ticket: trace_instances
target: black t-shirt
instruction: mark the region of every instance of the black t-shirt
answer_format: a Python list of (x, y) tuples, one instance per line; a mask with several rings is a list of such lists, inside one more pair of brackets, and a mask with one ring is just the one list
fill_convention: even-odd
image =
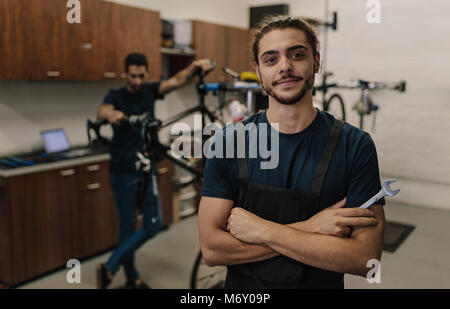
[[(110, 170), (113, 172), (127, 173), (136, 171), (135, 163), (138, 159), (136, 153), (142, 149), (143, 141), (135, 129), (128, 124), (122, 124), (117, 126), (113, 126), (113, 144), (110, 149), (111, 159)], [(151, 116), (154, 117), (154, 102), (158, 99), (163, 99), (163, 96), (159, 94), (158, 90), (160, 83), (148, 83), (143, 86), (142, 90), (138, 93), (131, 93), (125, 87), (110, 90), (103, 100), (103, 104), (112, 104), (116, 110), (122, 111), (126, 116), (143, 114), (145, 112), (150, 112)]]
[[(345, 122), (334, 155), (330, 163), (320, 198), (320, 204), (322, 208), (330, 206), (346, 197), (348, 197), (346, 207), (358, 207), (368, 200), (381, 189), (379, 169), (376, 148), (371, 136), (367, 133)], [(259, 152), (256, 158), (248, 159), (249, 169), (249, 180), (257, 183), (286, 188), (310, 191), (317, 166), (326, 141), (335, 119), (331, 114), (318, 110), (317, 116), (311, 124), (301, 132), (293, 134), (287, 134), (279, 133), (279, 157), (276, 168), (265, 169), (261, 168), (261, 162), (272, 160), (270, 158), (262, 159)], [(226, 199), (237, 202), (239, 189), (238, 168), (238, 159), (225, 157), (226, 147), (222, 147), (223, 153), (222, 158), (211, 158), (206, 161), (202, 194), (204, 196)], [(250, 117), (243, 122), (245, 125), (254, 123), (259, 135), (264, 134), (270, 142), (271, 136), (270, 130), (265, 130), (266, 127), (271, 127), (266, 116), (266, 110)], [(230, 143), (226, 141), (230, 125), (214, 135), (210, 152), (219, 139), (223, 139), (222, 145), (228, 146)], [(384, 205), (386, 200), (382, 199), (377, 203)], [(246, 150), (250, 146), (247, 138), (246, 143)], [(232, 143), (236, 143), (235, 139)]]

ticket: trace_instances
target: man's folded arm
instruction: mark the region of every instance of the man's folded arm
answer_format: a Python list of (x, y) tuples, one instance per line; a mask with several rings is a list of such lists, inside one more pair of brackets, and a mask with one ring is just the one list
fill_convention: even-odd
[(327, 235), (309, 233), (287, 226), (280, 225), (272, 222), (269, 224), (262, 244), (268, 246), (281, 254), (314, 267), (335, 272), (366, 276), (368, 271), (367, 266), (367, 262), (372, 259), (380, 260), (383, 246), (384, 230), (385, 219), (383, 205), (374, 205), (370, 208), (375, 214), (375, 218), (378, 219), (378, 224), (374, 226), (358, 227), (354, 229), (351, 238), (343, 238)]
[(280, 254), (267, 246), (263, 245), (247, 244), (233, 237), (226, 229), (229, 215), (233, 206), (233, 201), (220, 198), (207, 197), (203, 196), (200, 203), (198, 216), (198, 220), (200, 243), (202, 253), (204, 261), (210, 266), (240, 264), (260, 261), (272, 258)]

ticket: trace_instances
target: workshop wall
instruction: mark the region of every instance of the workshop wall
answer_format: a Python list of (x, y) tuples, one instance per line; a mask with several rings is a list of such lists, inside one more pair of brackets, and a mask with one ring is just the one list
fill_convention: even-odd
[[(350, 0), (344, 1), (330, 0), (330, 11), (338, 11), (339, 19), (338, 31), (329, 33), (327, 69), (335, 73), (334, 81), (343, 82), (362, 79), (396, 82), (403, 79), (407, 81), (407, 93), (385, 91), (373, 94), (372, 99), (381, 107), (376, 118), (375, 130), (372, 129), (372, 116), (366, 118), (364, 129), (372, 135), (377, 147), (382, 177), (398, 179), (401, 190), (395, 200), (409, 204), (450, 209), (450, 123), (447, 118), (450, 114), (449, 93), (450, 62), (448, 58), (450, 28), (447, 13), (450, 9), (450, 2), (443, 0), (424, 1), (414, 0), (379, 1), (381, 5), (381, 24), (369, 24), (366, 19), (369, 10), (366, 6), (367, 1), (359, 0)], [(324, 1), (303, 0), (293, 3), (291, 13), (303, 16), (319, 17), (323, 19), (325, 14)], [(359, 116), (351, 108), (360, 95), (360, 91), (343, 91), (349, 123), (359, 127)], [(323, 30), (320, 39), (323, 43)]]
[[(86, 145), (88, 141), (86, 130), (86, 122), (88, 118), (94, 120), (99, 106), (109, 89), (122, 87), (123, 83), (103, 83), (99, 82), (77, 83), (24, 82), (23, 82), (0, 81), (0, 156), (23, 152), (28, 152), (43, 148), (40, 134), (41, 130), (56, 128), (64, 128), (67, 134), (72, 146)], [(156, 101), (155, 113), (157, 118), (164, 119), (185, 109), (193, 107), (197, 104), (197, 97), (194, 85), (189, 85), (166, 96), (164, 100)], [(160, 134), (162, 142), (168, 141), (170, 130), (165, 128)], [(194, 117), (186, 117), (185, 122), (193, 126)], [(207, 97), (207, 104), (216, 98)], [(104, 134), (109, 132), (101, 130)]]

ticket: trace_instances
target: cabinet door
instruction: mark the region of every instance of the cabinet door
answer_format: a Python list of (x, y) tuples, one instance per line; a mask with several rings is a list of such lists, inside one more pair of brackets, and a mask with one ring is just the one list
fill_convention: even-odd
[(10, 197), (9, 191), (7, 187), (7, 180), (0, 178), (0, 282), (8, 284), (13, 284), (14, 280), (14, 261), (12, 247), (11, 208)]
[(0, 0), (0, 55), (0, 80), (70, 80), (74, 81), (105, 80), (118, 80), (124, 71), (123, 62), (126, 55), (131, 52), (140, 52), (146, 54), (150, 63), (150, 80), (159, 80), (160, 76), (161, 57), (160, 53), (161, 37), (161, 29), (159, 13), (147, 10), (128, 7), (105, 1), (95, 0), (80, 0), (81, 10), (81, 24), (74, 23), (70, 24), (67, 20), (67, 13), (72, 9), (66, 7), (68, 0)]
[(116, 65), (117, 61), (117, 49), (116, 42), (117, 38), (114, 23), (116, 22), (118, 15), (117, 5), (111, 2), (94, 0), (81, 0), (82, 10), (82, 19), (79, 44), (79, 51), (81, 66), (81, 79), (87, 81), (110, 80), (117, 80), (119, 77), (119, 72)]
[(83, 258), (110, 248), (118, 243), (118, 218), (116, 208), (114, 204), (112, 192), (110, 188), (108, 166), (108, 162), (104, 162), (80, 166), (77, 168), (79, 193), (80, 199), (75, 211), (75, 217), (76, 227), (74, 231), (76, 248), (76, 254), (78, 258)]
[[(14, 80), (27, 79), (30, 77), (33, 64), (36, 65), (36, 58), (33, 53), (32, 47), (35, 46), (38, 40), (32, 30), (36, 25), (32, 18), (37, 11), (33, 9), (34, 5), (30, 6), (30, 2), (23, 0), (0, 0), (0, 56), (0, 78), (4, 80)], [(38, 1), (35, 2), (39, 5)]]
[(174, 167), (174, 163), (166, 159), (165, 160), (157, 164), (158, 170), (158, 188), (161, 199), (162, 206), (162, 210), (163, 222), (164, 226), (168, 226), (172, 223), (173, 219), (173, 210), (172, 206), (173, 188)]
[(115, 5), (116, 14), (117, 18), (113, 21), (111, 34), (114, 42), (114, 47), (116, 51), (116, 66), (121, 76), (125, 73), (124, 64), (124, 60), (129, 53), (136, 52), (146, 54), (149, 64), (149, 80), (154, 81), (159, 81), (161, 73), (161, 22), (158, 12), (141, 9), (120, 5)]
[(227, 66), (236, 72), (253, 71), (252, 66), (251, 68), (250, 53), (251, 48), (250, 43), (251, 38), (250, 36), (250, 32), (248, 29), (244, 29), (232, 27), (227, 27)]
[(65, 265), (69, 259), (73, 258), (73, 245), (72, 230), (73, 206), (76, 202), (76, 179), (73, 170), (60, 175), (62, 171), (45, 172), (11, 178), (8, 182), (8, 191), (11, 208), (11, 239), (12, 255), (14, 260), (13, 269), (15, 283), (23, 281)]
[(35, 1), (27, 1), (29, 8), (25, 9), (31, 13), (27, 16), (28, 24), (32, 27), (26, 31), (29, 31), (30, 39), (23, 42), (26, 46), (28, 56), (31, 61), (29, 80), (81, 80), (80, 67), (80, 44), (81, 24), (74, 23), (70, 24), (67, 20), (67, 14), (70, 9), (66, 7), (67, 1), (63, 0), (37, 0)]
[(227, 79), (222, 70), (223, 66), (227, 66), (226, 60), (227, 60), (226, 52), (227, 54), (226, 35), (226, 27), (224, 26), (214, 24), (200, 21), (194, 21), (193, 26), (194, 48), (196, 52), (197, 59), (206, 58), (210, 58), (216, 60), (216, 69), (208, 75), (204, 80), (208, 82), (221, 82)]

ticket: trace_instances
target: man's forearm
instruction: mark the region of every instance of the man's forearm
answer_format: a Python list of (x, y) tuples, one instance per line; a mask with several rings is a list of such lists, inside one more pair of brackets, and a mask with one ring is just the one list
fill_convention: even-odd
[(374, 258), (378, 258), (374, 252), (368, 252), (363, 244), (358, 239), (350, 238), (342, 238), (334, 236), (310, 233), (299, 230), (288, 226), (284, 226), (277, 224), (272, 224), (265, 236), (264, 244), (281, 254), (303, 263), (317, 268), (342, 273), (349, 273), (363, 276), (367, 271), (366, 264), (369, 259)]
[(195, 67), (192, 63), (191, 65), (177, 73), (172, 77), (169, 79), (165, 81), (161, 82), (160, 86), (158, 90), (161, 95), (164, 95), (187, 84), (188, 80), (187, 76), (195, 69)]
[(279, 253), (264, 245), (249, 244), (241, 241), (235, 238), (226, 231), (221, 230), (217, 230), (210, 245), (206, 247), (202, 248), (203, 257), (207, 264), (211, 266), (226, 265), (231, 265), (248, 263), (261, 261), (269, 259), (279, 255)]
[[(214, 265), (230, 265), (248, 263), (262, 261), (278, 256), (280, 254), (268, 246), (262, 245), (249, 244), (241, 241), (235, 238), (227, 232), (222, 230), (218, 230), (213, 243), (221, 245), (213, 245), (206, 250), (211, 260), (209, 264)], [(290, 224), (287, 226), (306, 232), (310, 232), (310, 229), (304, 221)]]
[(110, 113), (114, 111), (114, 109), (113, 105), (109, 105), (109, 104), (107, 105), (102, 105), (100, 106), (98, 111), (97, 116), (100, 119), (107, 119), (110, 114)]

